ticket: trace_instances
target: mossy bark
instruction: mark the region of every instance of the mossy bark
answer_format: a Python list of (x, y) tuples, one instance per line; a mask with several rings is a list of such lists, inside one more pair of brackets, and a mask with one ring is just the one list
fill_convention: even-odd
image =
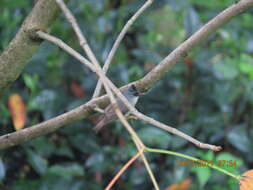
[(48, 29), (54, 21), (57, 14), (60, 10), (54, 0), (38, 0), (31, 12), (27, 17), (20, 28), (18, 32), (14, 38), (0, 56), (0, 97), (4, 91), (10, 84), (16, 80), (33, 55), (35, 53), (41, 42), (41, 41), (32, 38), (31, 33), (39, 29), (42, 30), (47, 31)]

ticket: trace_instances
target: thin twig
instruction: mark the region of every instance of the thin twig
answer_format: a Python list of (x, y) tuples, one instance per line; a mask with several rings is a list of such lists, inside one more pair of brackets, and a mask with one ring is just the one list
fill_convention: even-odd
[(87, 42), (87, 41), (80, 28), (75, 18), (71, 12), (67, 7), (63, 0), (55, 0), (56, 2), (59, 6), (70, 24), (74, 30), (78, 38), (80, 45), (86, 53), (91, 62), (94, 63), (99, 64), (95, 56)]
[[(135, 115), (141, 117), (139, 118), (149, 122), (153, 120), (154, 121), (156, 121), (154, 119), (150, 118), (150, 120), (147, 120), (148, 117), (146, 115), (146, 119), (141, 118), (142, 114), (137, 111), (128, 101), (115, 86), (104, 74), (101, 68), (96, 64), (94, 64), (95, 68), (91, 67), (92, 66), (93, 66), (89, 61), (84, 58), (82, 59), (79, 58), (79, 60), (85, 61), (85, 65), (89, 67), (100, 77), (104, 85), (106, 91), (111, 101), (111, 103), (116, 105), (116, 107), (115, 111), (117, 115), (121, 121), (133, 138), (138, 150), (140, 150), (140, 147), (145, 147), (142, 142), (137, 135), (130, 125), (128, 123), (124, 116), (121, 112), (117, 105), (116, 101), (110, 89), (111, 88), (116, 94)], [(193, 138), (173, 128), (172, 128), (174, 133), (179, 135), (193, 143), (196, 141), (201, 148), (213, 148), (213, 150), (220, 150), (220, 147), (216, 147), (212, 145), (205, 146), (207, 145), (205, 144), (204, 144), (194, 139), (194, 141), (192, 140)], [(159, 190), (159, 187), (144, 155), (142, 155), (142, 158), (145, 165), (156, 190)], [(62, 44), (64, 42), (60, 41), (61, 43), (60, 47), (64, 47), (66, 46)], [(57, 42), (56, 38), (52, 38), (54, 39), (53, 43)], [(151, 122), (156, 125), (157, 123), (158, 122)], [(171, 131), (170, 127), (169, 129), (168, 127), (168, 131)], [(74, 54), (78, 55), (78, 52)], [(73, 51), (69, 51), (67, 52), (71, 52)]]
[[(79, 61), (87, 66), (100, 77), (102, 81), (106, 91), (109, 97), (112, 104), (115, 105), (115, 111), (117, 115), (122, 123), (126, 128), (133, 138), (134, 141), (139, 151), (140, 151), (140, 149), (145, 147), (141, 140), (140, 140), (138, 136), (129, 124), (119, 108), (118, 107), (117, 103), (114, 96), (111, 91), (108, 85), (112, 85), (114, 89), (118, 90), (119, 93), (123, 96), (121, 93), (115, 86), (104, 74), (102, 70), (98, 64), (96, 63), (93, 65), (86, 59), (83, 57), (77, 52), (70, 47), (61, 40), (54, 37), (41, 31), (36, 32), (40, 38), (47, 40), (51, 42), (65, 50), (73, 56), (77, 56)], [(150, 168), (147, 162), (145, 164), (145, 155), (143, 155), (142, 158), (144, 162), (148, 172), (154, 185), (156, 189), (156, 190), (160, 190)]]
[[(139, 10), (129, 19), (118, 36), (106, 60), (104, 65), (103, 66), (103, 70), (105, 74), (106, 74), (114, 56), (121, 42), (128, 30), (138, 17), (152, 4), (153, 0), (147, 0)], [(94, 92), (93, 97), (94, 98), (98, 97), (100, 95), (101, 89), (102, 84), (100, 80), (98, 80), (98, 82)]]
[(209, 144), (203, 143), (184, 133), (180, 131), (175, 128), (162, 123), (156, 120), (145, 115), (138, 111), (134, 111), (135, 115), (144, 121), (148, 122), (149, 123), (173, 134), (183, 138), (188, 141), (192, 143), (198, 147), (202, 149), (209, 149), (215, 151), (219, 151), (223, 148), (221, 146), (217, 146)]
[[(174, 128), (170, 127), (155, 120), (151, 118), (146, 116), (138, 111), (135, 107), (133, 107), (117, 88), (114, 85), (111, 81), (106, 78), (104, 78), (108, 83), (114, 92), (119, 97), (132, 113), (141, 119), (147, 122), (165, 130), (173, 134), (175, 134), (191, 142), (197, 146), (204, 149), (210, 149), (216, 151), (220, 151), (221, 147), (202, 143), (199, 141), (189, 136)], [(93, 72), (97, 72), (97, 70), (90, 62), (77, 52), (67, 45), (61, 40), (48, 34), (41, 31), (36, 32), (40, 38), (47, 40), (51, 42), (60, 47), (76, 58), (82, 63), (89, 67)]]
[[(145, 121), (158, 127), (177, 135), (182, 137), (191, 142), (197, 146), (204, 149), (211, 149), (217, 151), (221, 150), (221, 147), (202, 143), (198, 141), (190, 136), (183, 133), (179, 131), (174, 128), (170, 127), (144, 115), (139, 112), (127, 101), (122, 101), (127, 105), (130, 110), (131, 107), (131, 109), (136, 116)], [(64, 13), (67, 19), (73, 28), (78, 37), (80, 44), (91, 60), (96, 66), (98, 70), (100, 66), (89, 46), (77, 23), (75, 18), (62, 0), (56, 0), (56, 1)], [(131, 18), (124, 27), (114, 44), (112, 49), (111, 50), (103, 68), (104, 73), (106, 73), (112, 60), (115, 53), (119, 45), (126, 33), (128, 29), (138, 17), (139, 16), (143, 13), (146, 8), (151, 5), (153, 1), (152, 0), (148, 0)], [(101, 88), (101, 83), (102, 77), (101, 80), (99, 80), (94, 93), (93, 98), (97, 97), (99, 95)], [(119, 98), (121, 98), (120, 95)]]
[(97, 72), (95, 67), (90, 61), (85, 58), (80, 54), (72, 48), (62, 41), (62, 40), (42, 31), (37, 31), (36, 34), (37, 34), (39, 38), (46, 40), (56, 45), (64, 50), (74, 57), (82, 63), (89, 68), (95, 73)]
[[(39, 37), (52, 43), (60, 47), (71, 55), (77, 59), (86, 66), (99, 75), (99, 77), (101, 77), (103, 81), (111, 81), (105, 77), (103, 73), (101, 68), (97, 67), (97, 66), (95, 63), (94, 65), (91, 63), (80, 54), (73, 49), (58, 38), (57, 38), (42, 31), (38, 31), (36, 32), (38, 36)], [(116, 101), (112, 93), (109, 88), (105, 88), (107, 89), (107, 93), (111, 101), (111, 103), (117, 105)], [(130, 133), (135, 139), (139, 139), (138, 137), (133, 130), (130, 129), (132, 128), (129, 128), (128, 129)], [(128, 127), (130, 126), (124, 116), (119, 118), (122, 119), (124, 124), (128, 125), (126, 126)], [(116, 110), (116, 113), (120, 114), (120, 109), (118, 113)], [(138, 142), (141, 146), (143, 144), (139, 142)], [(106, 83), (105, 86), (107, 86)], [(123, 115), (122, 112), (121, 114)]]
[[(83, 60), (82, 58), (82, 63), (83, 63), (87, 66), (92, 70), (98, 74), (104, 82), (103, 82), (105, 87), (108, 95), (111, 101), (111, 103), (117, 105), (115, 98), (110, 89), (107, 85), (105, 81), (102, 79), (106, 76), (100, 76), (99, 74), (99, 70), (102, 70), (100, 66), (88, 44), (87, 41), (82, 33), (82, 32), (75, 18), (64, 2), (65, 1), (59, 0), (55, 0), (63, 12), (68, 21), (71, 25), (75, 32), (77, 36), (81, 46), (82, 46), (87, 55), (90, 59), (94, 65), (95, 68), (93, 68), (91, 64), (84, 58)], [(119, 111), (118, 110), (118, 114), (123, 116), (124, 117), (120, 117), (120, 120), (124, 121), (126, 122), (124, 122), (130, 133), (130, 134), (134, 136), (134, 139), (136, 139), (138, 144), (141, 144), (139, 145), (144, 146), (143, 144), (133, 130), (131, 130), (131, 128), (123, 115), (120, 110), (116, 107)], [(72, 48), (65, 46), (65, 48), (67, 48), (69, 52), (71, 51), (73, 54)], [(52, 40), (56, 42), (57, 41), (55, 37), (51, 36)], [(62, 41), (60, 41), (61, 47), (63, 47)], [(81, 58), (81, 56), (77, 54), (76, 54), (79, 58), (80, 56), (79, 61)]]
[(204, 25), (196, 32), (190, 37), (182, 43), (167, 56), (154, 68), (149, 72), (141, 79), (137, 81), (137, 86), (141, 86), (144, 91), (152, 87), (156, 83), (181, 59), (196, 46), (201, 42), (206, 39), (226, 23), (234, 17), (244, 12), (244, 11), (253, 7), (253, 0), (241, 0), (238, 2), (233, 4), (221, 12), (216, 16)]
[(122, 94), (114, 85), (110, 80), (107, 80), (107, 78), (105, 78), (113, 91), (121, 100), (127, 107), (131, 112), (133, 114), (138, 117), (138, 118), (151, 124), (162, 129), (167, 131), (171, 133), (179, 136), (194, 144), (198, 147), (204, 149), (209, 149), (215, 151), (219, 151), (223, 148), (221, 146), (217, 146), (209, 144), (203, 143), (184, 133), (178, 130), (177, 129), (164, 124), (145, 115), (138, 111), (135, 107), (131, 105), (128, 101)]
[(129, 167), (143, 152), (143, 150), (137, 153), (124, 165), (114, 177), (110, 182), (105, 189), (106, 190), (110, 190), (111, 188), (116, 182), (119, 178)]
[(141, 155), (142, 159), (147, 170), (153, 184), (156, 190), (159, 190), (160, 189), (158, 185), (157, 180), (156, 180), (154, 175), (147, 160), (147, 158), (146, 158), (144, 153), (142, 154)]
[(147, 152), (163, 154), (171, 155), (179, 157), (188, 159), (189, 160), (196, 162), (194, 163), (198, 163), (202, 164), (200, 163), (207, 165), (207, 166), (212, 168), (221, 172), (238, 180), (240, 179), (240, 175), (236, 175), (218, 166), (217, 165), (217, 164), (205, 162), (204, 160), (200, 160), (194, 157), (180, 153), (171, 151), (169, 151), (161, 149), (157, 149), (146, 147), (144, 151)]
[[(154, 175), (144, 154), (145, 153), (141, 154), (142, 159), (147, 170), (151, 180), (156, 190), (160, 190), (160, 189)], [(132, 136), (134, 141), (139, 151), (142, 151), (143, 148), (145, 148), (144, 143), (143, 145), (141, 139), (140, 142), (142, 143), (135, 142), (137, 140), (139, 140), (139, 138), (137, 135), (138, 138), (136, 139), (135, 140), (135, 136)], [(122, 123), (127, 127), (128, 130), (132, 130), (133, 131), (132, 133), (136, 134), (134, 130), (132, 128), (128, 123), (124, 117), (124, 121), (123, 119), (121, 119)], [(121, 114), (117, 113), (117, 109), (116, 112), (119, 118), (123, 116), (121, 112), (119, 113)], [(122, 122), (127, 122), (125, 123)]]
[[(97, 70), (97, 74), (101, 80), (108, 95), (110, 99), (112, 105), (115, 105), (115, 110), (116, 114), (120, 120), (121, 122), (125, 127), (133, 138), (133, 140), (138, 150), (141, 152), (145, 147), (143, 143), (136, 133), (132, 128), (119, 108), (116, 100), (110, 88), (109, 87), (109, 83), (112, 84), (113, 88), (115, 88), (115, 90), (118, 90), (120, 94), (122, 94), (121, 93), (107, 77), (106, 77), (101, 68), (96, 62), (95, 64), (94, 64)], [(144, 154), (141, 154), (143, 161), (153, 184), (156, 190), (160, 190), (157, 182)]]
[[(179, 59), (199, 43), (212, 34), (220, 27), (230, 20), (235, 16), (253, 7), (253, 0), (242, 0), (227, 8), (211, 20), (206, 24), (196, 33), (191, 37), (191, 40), (188, 40), (181, 44), (168, 56), (164, 59), (152, 70), (146, 75), (142, 78), (135, 82), (131, 84), (135, 84), (139, 90), (146, 90), (150, 88), (168, 72)], [(76, 108), (58, 116), (48, 120), (40, 123), (15, 132), (10, 133), (0, 136), (0, 149), (8, 148), (8, 147), (20, 144), (24, 142), (43, 135), (53, 132), (62, 127), (68, 124), (81, 119), (85, 118), (93, 113), (91, 107), (96, 105), (103, 106), (109, 101), (107, 95), (92, 100)], [(9, 50), (12, 48), (8, 48), (0, 55), (0, 62), (8, 59), (4, 56), (9, 55)], [(129, 83), (120, 89), (123, 89), (129, 86)], [(20, 37), (18, 34), (16, 38), (19, 39)], [(3, 82), (3, 87), (7, 84)], [(13, 59), (10, 60), (13, 62)], [(1, 83), (0, 86), (1, 89)]]
[[(96, 72), (99, 76), (103, 84), (112, 104), (116, 105), (115, 110), (116, 113), (120, 120), (127, 129), (132, 136), (137, 148), (140, 152), (144, 151), (140, 151), (145, 147), (144, 145), (135, 132), (129, 124), (119, 108), (118, 107), (117, 103), (114, 96), (111, 91), (105, 79), (106, 77), (101, 68), (99, 64), (89, 46), (76, 21), (75, 18), (62, 0), (56, 0), (56, 1), (61, 8), (70, 24), (71, 24), (78, 37), (80, 44), (83, 48), (94, 65), (97, 70), (97, 72)], [(160, 190), (154, 176), (152, 172), (146, 159), (144, 154), (141, 154), (142, 158), (144, 162), (148, 172), (154, 185), (156, 190)], [(135, 19), (132, 19), (128, 24), (123, 31), (122, 35), (119, 36), (119, 40), (118, 41), (112, 50), (111, 56), (108, 58), (112, 59), (115, 52), (119, 45), (119, 44), (127, 30), (127, 29)], [(136, 14), (136, 18), (142, 13), (145, 9), (145, 5), (143, 8), (139, 10), (137, 16)], [(91, 70), (92, 69), (91, 64), (86, 63), (85, 65), (89, 66)], [(107, 68), (108, 68), (111, 61), (109, 59), (109, 63), (107, 63)], [(147, 5), (152, 3), (151, 2), (153, 1), (148, 0), (149, 3), (146, 3)], [(83, 61), (87, 62), (84, 58)], [(100, 74), (100, 70), (102, 71)], [(109, 78), (108, 81), (110, 81)]]
[[(94, 64), (93, 66), (88, 60), (83, 57), (77, 52), (60, 40), (57, 40), (57, 38), (45, 33), (41, 31), (36, 32), (40, 38), (41, 36), (41, 38), (49, 41), (62, 48), (75, 57), (82, 63), (89, 67), (92, 71), (97, 73), (100, 78), (104, 81), (101, 82), (106, 82), (113, 91), (122, 101), (128, 108), (131, 112), (142, 120), (147, 122), (153, 125), (163, 129), (173, 134), (175, 134), (185, 139), (199, 147), (205, 149), (210, 149), (216, 151), (222, 150), (220, 146), (216, 146), (203, 143), (184, 133), (174, 128), (170, 127), (147, 116), (139, 112), (135, 107), (130, 104), (126, 98), (122, 94), (119, 90), (104, 74), (101, 68), (94, 68)], [(110, 92), (108, 93), (109, 97), (110, 97)], [(57, 43), (60, 42), (60, 44)]]

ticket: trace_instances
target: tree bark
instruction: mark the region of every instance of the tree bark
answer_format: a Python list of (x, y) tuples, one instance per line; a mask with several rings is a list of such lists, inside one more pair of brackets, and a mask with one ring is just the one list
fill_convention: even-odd
[(31, 12), (27, 17), (20, 28), (18, 32), (14, 38), (0, 56), (0, 97), (8, 86), (16, 80), (33, 55), (35, 53), (41, 42), (41, 40), (32, 39), (31, 35), (34, 31), (39, 29), (45, 31), (47, 31), (56, 17), (57, 13), (59, 13), (59, 9), (57, 5), (54, 0), (38, 0)]
[[(138, 90), (145, 90), (150, 88), (166, 74), (177, 61), (200, 42), (202, 41), (235, 16), (253, 7), (253, 0), (242, 0), (228, 8), (222, 12), (214, 18), (201, 28), (187, 40), (179, 46), (144, 77), (136, 82), (132, 83), (136, 85)], [(88, 116), (92, 113), (92, 109), (96, 106), (103, 107), (108, 103), (108, 96), (104, 96), (91, 100), (85, 104), (63, 114), (49, 120), (22, 130), (7, 134), (0, 137), (0, 150), (11, 146), (16, 145), (39, 136), (47, 134), (56, 130), (61, 127), (65, 125), (84, 118)], [(1, 63), (0, 65), (0, 84), (1, 82)], [(121, 88), (122, 89), (132, 84), (129, 84)], [(42, 1), (48, 1), (46, 0), (39, 0)]]

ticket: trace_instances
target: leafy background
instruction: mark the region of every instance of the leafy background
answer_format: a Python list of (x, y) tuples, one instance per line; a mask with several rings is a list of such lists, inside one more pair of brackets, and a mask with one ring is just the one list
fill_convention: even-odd
[[(252, 10), (238, 16), (221, 28), (189, 53), (187, 57), (179, 63), (144, 97), (139, 102), (137, 106), (139, 110), (152, 117), (173, 126), (202, 141), (223, 146), (223, 151), (218, 153), (198, 149), (184, 140), (154, 127), (138, 121), (132, 123), (142, 139), (148, 146), (181, 152), (207, 160), (233, 160), (237, 167), (225, 167), (230, 171), (239, 174), (253, 167), (252, 140), (253, 133), (252, 126), (253, 59)], [(59, 189), (63, 190), (102, 189), (130, 157), (135, 154), (136, 150), (126, 130), (118, 123), (114, 123), (96, 135), (92, 129), (93, 125), (86, 119), (72, 124), (53, 133), (0, 152), (0, 189), (25, 190), (35, 189), (44, 190)], [(225, 8), (235, 2), (231, 0), (220, 1), (176, 0), (161, 0), (155, 2), (131, 28), (119, 49), (108, 74), (118, 86), (139, 79), (195, 31)], [(84, 103), (90, 99), (96, 83), (96, 76), (90, 71), (58, 48), (48, 43), (43, 43), (22, 74), (2, 98), (0, 104), (0, 119), (1, 134), (15, 131), (7, 104), (9, 96), (17, 92), (24, 100), (27, 112), (26, 127), (53, 117)], [(104, 62), (117, 35), (124, 24), (144, 1), (134, 0), (119, 0), (115, 1), (103, 0), (71, 0), (68, 5), (75, 15), (100, 62)], [(189, 189), (204, 189), (209, 190), (238, 189), (237, 181), (208, 168), (180, 166), (178, 158), (161, 155), (147, 154), (149, 161), (162, 189), (169, 189), (171, 185), (187, 179), (191, 180)], [(32, 1), (15, 1), (2, 0), (0, 8), (0, 50), (4, 49), (16, 33), (22, 22), (32, 9)], [(137, 161), (121, 178), (116, 185), (115, 189), (152, 189), (152, 184), (141, 161)], [(61, 14), (52, 27), (51, 33), (63, 39), (75, 49), (81, 50), (72, 29)]]

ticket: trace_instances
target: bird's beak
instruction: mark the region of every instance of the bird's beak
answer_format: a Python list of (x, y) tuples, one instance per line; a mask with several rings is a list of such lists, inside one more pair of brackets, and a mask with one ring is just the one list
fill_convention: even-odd
[(144, 96), (146, 94), (142, 92), (143, 93), (140, 92), (136, 95), (139, 96)]

